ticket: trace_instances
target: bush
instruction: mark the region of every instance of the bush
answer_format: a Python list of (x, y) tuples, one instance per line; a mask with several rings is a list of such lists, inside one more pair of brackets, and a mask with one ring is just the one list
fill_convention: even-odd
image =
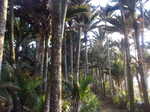
[(82, 95), (81, 100), (81, 105), (80, 112), (98, 112), (99, 111), (100, 103), (97, 97), (90, 89), (91, 88), (88, 88), (86, 94)]
[(84, 78), (86, 77), (81, 78), (83, 77), (80, 78), (79, 84), (72, 84), (69, 82), (64, 82), (63, 89), (64, 87), (64, 94), (63, 99), (64, 97), (63, 104), (63, 112), (67, 112), (71, 109), (71, 105), (73, 99), (74, 101), (75, 95), (78, 95), (79, 97), (79, 103), (80, 101), (79, 108), (80, 112), (97, 112), (99, 111), (100, 103), (96, 95), (92, 92), (91, 87), (91, 86), (94, 81), (92, 78), (93, 77), (87, 76), (89, 77)]

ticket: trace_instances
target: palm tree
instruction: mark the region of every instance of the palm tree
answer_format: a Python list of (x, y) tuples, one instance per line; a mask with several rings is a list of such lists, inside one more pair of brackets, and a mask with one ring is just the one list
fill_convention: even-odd
[[(109, 8), (107, 9), (111, 11), (116, 10), (116, 7), (121, 11), (121, 15), (123, 26), (121, 27), (124, 35), (125, 54), (125, 73), (127, 77), (128, 93), (130, 104), (130, 112), (134, 112), (134, 97), (133, 82), (133, 77), (131, 73), (130, 60), (131, 62), (130, 57), (131, 59), (130, 54), (129, 36), (128, 35), (131, 28), (133, 28), (133, 18), (135, 11), (135, 5), (136, 1), (134, 0), (128, 1), (130, 0), (125, 1), (119, 0), (117, 5), (114, 6), (115, 8)], [(125, 13), (129, 12), (128, 15)], [(123, 7), (126, 6), (127, 6), (127, 8)], [(124, 10), (128, 10), (127, 12)], [(113, 21), (112, 21), (113, 23), (115, 22)], [(108, 12), (107, 10), (106, 12)]]
[(62, 86), (62, 81), (61, 64), (62, 60), (61, 59), (62, 56), (61, 52), (62, 46), (62, 42), (64, 31), (64, 26), (65, 20), (67, 9), (68, 0), (50, 0), (49, 4), (52, 16), (52, 41), (51, 39), (52, 46), (51, 51), (52, 49), (51, 57), (52, 61), (51, 62), (51, 66), (53, 69), (51, 71), (52, 76), (50, 82), (50, 112), (61, 112), (62, 109), (61, 106)]
[(128, 35), (128, 30), (125, 24), (126, 24), (126, 21), (123, 10), (122, 13), (124, 24), (124, 32), (125, 46), (125, 59), (126, 65), (125, 63), (126, 68), (125, 66), (126, 70), (125, 68), (126, 73), (125, 71), (127, 78), (128, 88), (128, 92), (130, 103), (130, 112), (134, 112), (134, 97), (133, 82), (133, 78), (131, 74), (130, 59), (130, 53), (129, 46), (130, 48), (129, 44)]
[[(83, 25), (84, 19), (82, 19), (86, 16), (87, 18), (87, 13), (89, 13), (89, 7), (87, 3), (90, 1), (88, 0), (81, 0), (77, 1), (75, 0), (71, 0), (71, 2), (68, 8), (67, 16), (69, 21), (68, 22), (70, 27), (73, 27), (74, 31), (70, 30), (69, 34), (70, 32), (69, 36), (71, 36), (71, 34), (75, 34), (74, 35), (73, 37), (70, 37), (70, 56), (71, 72), (71, 76), (72, 74), (74, 79), (73, 83), (74, 82), (73, 84), (78, 87), (79, 79), (79, 74), (80, 70), (79, 72), (80, 65), (81, 43), (81, 34), (83, 30), (84, 24)], [(73, 100), (75, 100), (72, 103), (72, 111), (77, 112), (79, 111), (79, 97), (80, 96), (76, 95)], [(72, 41), (75, 40), (75, 42)], [(72, 22), (73, 21), (75, 22)], [(72, 24), (73, 23), (75, 24)]]
[(8, 0), (1, 0), (0, 3), (0, 80), (1, 78), (1, 71), (2, 67), (3, 53), (4, 38), (5, 36), (6, 26), (7, 14)]
[(14, 41), (14, 18), (15, 20), (14, 15), (14, 0), (11, 0), (10, 3), (10, 9), (11, 23), (11, 36), (10, 43), (10, 47), (11, 51), (10, 49), (10, 54), (12, 62), (12, 64), (15, 64), (15, 54)]
[(146, 82), (144, 77), (145, 73), (144, 75), (144, 70), (143, 66), (144, 68), (143, 64), (142, 49), (140, 46), (139, 34), (140, 30), (139, 32), (139, 26), (137, 22), (136, 20), (134, 25), (135, 33), (135, 39), (137, 51), (138, 61), (138, 71), (140, 75), (142, 89), (144, 102), (147, 106), (149, 103), (148, 94), (146, 84)]
[(143, 5), (142, 0), (140, 0), (140, 11), (142, 19), (141, 24), (141, 38), (142, 48), (142, 52), (144, 52), (144, 9)]
[[(68, 34), (70, 38), (69, 37), (70, 43), (70, 66), (71, 64), (70, 70), (72, 75), (73, 75), (73, 71), (78, 71), (73, 68), (73, 65), (78, 65), (76, 60), (78, 59), (74, 59), (80, 56), (77, 56), (81, 53), (77, 51), (81, 51), (79, 50), (78, 50), (79, 43), (77, 42), (80, 42), (81, 45), (81, 39), (80, 37), (80, 41), (77, 40), (79, 35), (82, 35), (78, 33), (80, 32), (81, 34), (80, 28), (85, 26), (83, 24), (84, 19), (83, 19), (84, 17), (88, 18), (88, 15), (90, 11), (89, 12), (89, 8), (90, 8), (88, 4), (89, 0), (78, 0), (80, 1), (71, 0), (71, 1), (68, 7), (67, 15), (67, 19), (66, 19), (69, 25), (70, 26), (65, 29), (69, 30)], [(76, 42), (73, 42), (73, 40), (75, 40), (76, 38)], [(74, 66), (76, 68), (80, 68), (75, 66)], [(74, 35), (74, 36), (71, 35), (75, 34)], [(83, 28), (82, 29), (83, 31)]]
[(93, 30), (94, 29), (98, 27), (97, 24), (99, 23), (99, 19), (97, 22), (95, 19), (98, 15), (98, 13), (99, 12), (95, 11), (97, 9), (93, 9), (95, 10), (91, 12), (88, 12), (92, 14), (86, 15), (84, 17), (84, 22), (83, 20), (84, 24), (83, 26), (84, 26), (83, 30), (84, 34), (85, 50), (85, 77), (88, 73), (88, 68), (89, 70), (88, 65), (88, 50), (87, 46), (88, 40), (88, 32)]

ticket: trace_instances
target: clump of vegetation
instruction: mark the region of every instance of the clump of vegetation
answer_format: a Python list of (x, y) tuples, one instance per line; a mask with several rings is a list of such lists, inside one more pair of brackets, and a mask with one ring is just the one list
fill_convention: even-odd
[[(69, 100), (64, 100), (63, 103), (64, 101), (63, 105), (64, 111), (67, 112), (70, 110), (71, 110), (72, 106), (71, 108), (72, 99), (76, 98), (75, 97), (74, 95), (78, 95), (79, 99), (79, 106), (80, 104), (79, 108), (80, 112), (98, 112), (100, 109), (100, 100), (99, 102), (98, 98), (93, 92), (91, 88), (93, 80), (91, 76), (87, 76), (89, 77), (84, 78), (86, 77), (81, 77), (80, 82), (79, 80), (79, 84), (78, 86), (74, 86), (76, 85), (69, 82), (64, 82), (64, 91), (65, 93), (63, 94), (67, 94), (64, 96), (69, 96), (71, 97), (67, 98)], [(79, 93), (76, 93), (77, 92)]]

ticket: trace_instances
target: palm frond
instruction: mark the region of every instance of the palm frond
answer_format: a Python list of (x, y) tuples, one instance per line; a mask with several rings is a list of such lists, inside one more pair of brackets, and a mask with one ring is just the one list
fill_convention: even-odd
[(67, 13), (66, 18), (69, 19), (73, 17), (83, 13), (86, 13), (90, 10), (88, 8), (90, 7), (86, 5), (75, 5), (77, 6), (73, 6), (69, 7)]
[(20, 89), (18, 86), (10, 82), (1, 82), (0, 84), (0, 88), (3, 89), (9, 89), (15, 91), (19, 91)]

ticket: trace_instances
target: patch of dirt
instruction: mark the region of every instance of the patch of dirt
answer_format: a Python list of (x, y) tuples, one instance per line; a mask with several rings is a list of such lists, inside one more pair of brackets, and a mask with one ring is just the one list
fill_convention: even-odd
[(122, 109), (118, 109), (114, 107), (113, 107), (110, 105), (106, 105), (101, 107), (101, 112), (127, 112), (127, 110)]
[(101, 106), (101, 112), (129, 112), (127, 110), (123, 109), (116, 108), (118, 107), (113, 104), (111, 104), (111, 102), (107, 99), (105, 100), (102, 101), (103, 104)]

